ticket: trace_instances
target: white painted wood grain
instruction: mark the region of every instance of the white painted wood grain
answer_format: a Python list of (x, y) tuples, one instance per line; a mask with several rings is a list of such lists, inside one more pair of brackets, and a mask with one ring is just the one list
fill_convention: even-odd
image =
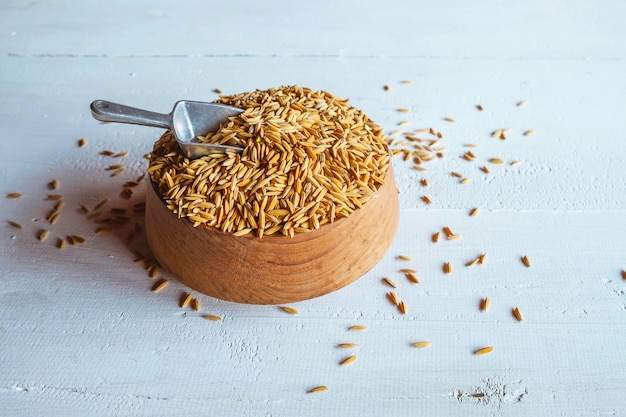
[(182, 58), (190, 55), (227, 56), (314, 56), (409, 57), (414, 56), (438, 58), (465, 57), (505, 60), (511, 58), (540, 59), (619, 58), (625, 56), (626, 48), (619, 38), (624, 11), (620, 0), (584, 1), (527, 1), (517, 6), (497, 0), (485, 0), (478, 3), (447, 0), (437, 2), (390, 0), (383, 4), (377, 1), (335, 1), (297, 2), (282, 0), (259, 2), (244, 0), (235, 2), (188, 0), (175, 3), (144, 0), (131, 2), (116, 0), (106, 2), (88, 1), (57, 0), (46, 2), (5, 1), (0, 7), (0, 19), (3, 29), (1, 50), (5, 53), (30, 56), (62, 55), (77, 56), (167, 56)]
[[(505, 4), (491, 0), (478, 5), (453, 1), (415, 4), (362, 2), (267, 3), (183, 2), (196, 12), (186, 15), (184, 8), (160, 2), (6, 2), (0, 5), (0, 97), (0, 123), (3, 127), (0, 193), (23, 192), (21, 200), (0, 198), (0, 415), (120, 416), (225, 415), (259, 416), (377, 415), (548, 415), (577, 416), (624, 415), (626, 288), (619, 271), (626, 268), (626, 164), (621, 124), (626, 76), (620, 19), (626, 10), (618, 1)], [(178, 98), (212, 100), (216, 86), (229, 93), (293, 83), (320, 88), (348, 98), (391, 133), (406, 118), (411, 129), (431, 126), (443, 133), (446, 156), (421, 173), (394, 159), (402, 207), (400, 232), (385, 259), (359, 281), (329, 296), (296, 304), (299, 316), (288, 315), (273, 306), (244, 306), (200, 296), (202, 312), (179, 309), (179, 297), (187, 288), (173, 280), (163, 293), (150, 293), (153, 283), (130, 250), (148, 251), (142, 238), (128, 248), (124, 233), (95, 235), (95, 225), (76, 209), (81, 204), (93, 205), (108, 196), (112, 207), (143, 201), (140, 189), (129, 203), (118, 197), (120, 184), (141, 174), (147, 163), (141, 158), (158, 136), (159, 129), (96, 123), (89, 114), (88, 102), (99, 97), (166, 112)], [(65, 205), (58, 223), (47, 226), (44, 219), (54, 202), (44, 200), (50, 179), (58, 178)], [(102, 149), (129, 150), (126, 173), (113, 178), (103, 169), (113, 161), (98, 154)], [(404, 317), (385, 299), (384, 275), (398, 282), (397, 292), (410, 311)], [(490, 176), (477, 170), (489, 157), (522, 160), (521, 166), (493, 166)], [(71, 234), (86, 236), (84, 245), (57, 250), (54, 239)], [(429, 236), (447, 225), (463, 238), (432, 244)], [(459, 158), (467, 142), (478, 143), (474, 164)], [(420, 285), (410, 284), (398, 270), (403, 267), (417, 268)], [(514, 128), (506, 142), (490, 137), (492, 129)], [(466, 269), (462, 264), (485, 252), (487, 263)], [(50, 227), (52, 237), (41, 243), (34, 237), (41, 227)], [(489, 312), (479, 312), (478, 303), (486, 295), (493, 301)], [(410, 347), (416, 339), (434, 342), (428, 350)], [(479, 358), (472, 351), (493, 344), (494, 352)], [(346, 368), (338, 362), (354, 352), (359, 360)], [(308, 388), (328, 384), (329, 392), (306, 395)], [(458, 171), (472, 179), (463, 186), (449, 172)], [(200, 319), (199, 313), (219, 314), (223, 323)], [(360, 343), (353, 352), (334, 347), (341, 342)], [(354, 323), (369, 326), (365, 333), (345, 330)], [(441, 265), (449, 260), (455, 268), (451, 275), (443, 274)], [(517, 305), (525, 319), (517, 323), (510, 313)], [(428, 194), (435, 203), (425, 207), (419, 196)], [(394, 259), (400, 253), (414, 257), (409, 263)], [(527, 254), (533, 267), (525, 268), (519, 258)], [(86, 148), (75, 146), (81, 136), (90, 140)], [(23, 230), (14, 230), (6, 220), (21, 222)], [(478, 217), (468, 217), (468, 210), (480, 206)], [(394, 112), (398, 107), (411, 107), (409, 115)], [(531, 138), (520, 135), (526, 128), (537, 131)], [(431, 182), (427, 189), (418, 184), (423, 176)]]

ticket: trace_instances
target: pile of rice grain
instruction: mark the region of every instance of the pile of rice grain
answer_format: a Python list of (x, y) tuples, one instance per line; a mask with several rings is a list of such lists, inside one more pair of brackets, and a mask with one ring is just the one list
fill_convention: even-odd
[(382, 128), (373, 122), (361, 111), (347, 104), (348, 100), (335, 97), (329, 93), (296, 86), (287, 86), (276, 89), (260, 90), (229, 96), (221, 96), (217, 102), (246, 109), (241, 115), (231, 118), (214, 133), (198, 139), (207, 142), (244, 147), (243, 154), (229, 153), (215, 154), (191, 160), (182, 155), (171, 131), (166, 132), (155, 145), (153, 152), (147, 155), (149, 162), (148, 172), (171, 211), (190, 220), (196, 226), (205, 225), (239, 235), (253, 233), (260, 237), (278, 233), (293, 237), (295, 233), (306, 232), (349, 215), (373, 197), (384, 182), (389, 168), (390, 156)]

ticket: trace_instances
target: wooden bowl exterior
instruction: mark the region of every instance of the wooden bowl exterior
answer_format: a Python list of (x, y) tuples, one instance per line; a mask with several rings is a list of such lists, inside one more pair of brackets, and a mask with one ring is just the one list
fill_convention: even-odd
[(146, 201), (146, 231), (149, 245), (158, 262), (174, 274), (184, 284), (195, 290), (213, 297), (235, 302), (254, 304), (278, 304), (300, 301), (320, 296), (339, 289), (356, 280), (373, 267), (384, 255), (394, 239), (399, 219), (399, 204), (393, 172), (391, 166), (385, 184), (379, 188), (377, 198), (373, 198), (349, 216), (310, 232), (298, 233), (292, 238), (281, 235), (272, 235), (261, 238), (251, 235), (237, 237), (209, 227), (195, 227), (186, 219), (180, 219), (167, 208), (153, 184), (148, 185)]

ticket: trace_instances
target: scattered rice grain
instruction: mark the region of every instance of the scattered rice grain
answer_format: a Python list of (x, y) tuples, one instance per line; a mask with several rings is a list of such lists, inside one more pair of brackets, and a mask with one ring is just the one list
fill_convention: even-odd
[(22, 229), (22, 225), (16, 222), (8, 220), (7, 223), (14, 228), (18, 229)]
[(478, 215), (480, 211), (480, 208), (477, 207), (470, 210), (469, 215), (473, 217)]
[(389, 278), (385, 277), (381, 280), (389, 286), (393, 288), (396, 288), (396, 283)]
[(83, 147), (87, 145), (87, 140), (84, 138), (80, 138), (82, 139), (79, 139), (77, 143), (78, 147)]
[(432, 201), (428, 196), (424, 195), (420, 198), (422, 199), (424, 203), (428, 204), (432, 204)]
[(400, 302), (398, 305), (398, 310), (399, 310), (401, 314), (407, 314), (408, 310), (406, 305), (404, 301), (400, 301)]
[(470, 267), (475, 265), (479, 262), (479, 258), (476, 258), (472, 260), (465, 263), (465, 265), (466, 267)]
[(201, 307), (200, 302), (197, 298), (192, 298), (192, 299), (190, 304), (192, 309), (196, 311), (199, 311)]
[(518, 307), (515, 307), (512, 311), (512, 315), (514, 316), (517, 321), (523, 321), (523, 317), (521, 312), (520, 311)]
[(45, 229), (43, 230), (41, 230), (38, 235), (38, 240), (43, 241), (45, 241), (49, 235), (49, 231)]
[(534, 135), (534, 130), (530, 129), (532, 130), (528, 130), (523, 133), (524, 136), (530, 136)]
[(484, 297), (486, 298), (481, 299), (480, 303), (479, 308), (481, 311), (488, 311), (490, 307), (491, 302), (489, 298), (488, 297)]
[(387, 297), (391, 303), (397, 306), (399, 304), (399, 300), (396, 293), (392, 291), (392, 292), (387, 293)]
[(432, 344), (432, 342), (428, 341), (417, 341), (419, 342), (414, 342), (410, 345), (416, 348), (427, 348), (431, 346)]
[(189, 294), (183, 294), (185, 298), (181, 297), (180, 307), (182, 308), (185, 308), (190, 305), (191, 302), (193, 298), (193, 294), (191, 293), (187, 293)]
[(96, 205), (94, 208), (94, 210), (97, 210), (101, 208), (106, 204), (109, 202), (108, 198), (105, 198), (97, 204)]
[(342, 366), (348, 365), (353, 363), (357, 360), (357, 356), (355, 355), (351, 355), (353, 356), (350, 356), (341, 361), (340, 364)]
[(349, 331), (363, 331), (367, 329), (367, 326), (361, 325), (353, 325), (348, 328)]
[(307, 393), (315, 393), (319, 392), (328, 391), (328, 387), (323, 385), (319, 386), (317, 386), (307, 391)]
[(445, 262), (443, 265), (443, 272), (449, 274), (453, 272), (453, 267), (451, 263), (449, 262)]
[(300, 313), (299, 312), (297, 309), (291, 307), (285, 306), (279, 306), (279, 310), (280, 309), (290, 314), (296, 315)]
[(162, 290), (169, 284), (169, 280), (161, 280), (161, 281), (156, 283), (152, 288), (151, 291), (156, 292), (158, 292)]
[(503, 159), (499, 158), (490, 158), (489, 161), (490, 163), (497, 164), (502, 164), (504, 162)]
[(10, 193), (6, 194), (7, 198), (11, 198), (15, 199), (20, 198), (24, 195), (21, 193), (12, 192)]
[(337, 347), (342, 348), (355, 348), (359, 346), (358, 344), (354, 343), (341, 343), (337, 345)]
[(404, 255), (398, 255), (396, 258), (400, 260), (409, 261), (413, 260), (412, 259), (411, 257)]
[(220, 316), (208, 314), (202, 315), (203, 318), (213, 321), (222, 321), (222, 319)]
[(431, 240), (433, 243), (437, 243), (439, 240), (440, 236), (440, 232), (437, 232), (433, 234), (432, 233)]
[(531, 265), (531, 263), (529, 259), (525, 254), (521, 259), (522, 263), (527, 267), (530, 267)]
[(492, 346), (488, 346), (475, 350), (474, 353), (476, 355), (482, 355), (487, 354), (492, 352), (494, 348)]
[(419, 284), (419, 280), (418, 279), (414, 274), (415, 273), (407, 272), (405, 275), (407, 279), (408, 280), (413, 283), (418, 284)]

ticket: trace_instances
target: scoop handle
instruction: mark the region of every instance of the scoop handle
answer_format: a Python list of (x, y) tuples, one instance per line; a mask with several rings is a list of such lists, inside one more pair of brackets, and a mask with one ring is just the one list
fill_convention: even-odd
[(90, 105), (92, 116), (99, 121), (133, 124), (170, 129), (172, 128), (172, 114), (163, 114), (144, 110), (124, 105), (103, 100), (95, 100)]

